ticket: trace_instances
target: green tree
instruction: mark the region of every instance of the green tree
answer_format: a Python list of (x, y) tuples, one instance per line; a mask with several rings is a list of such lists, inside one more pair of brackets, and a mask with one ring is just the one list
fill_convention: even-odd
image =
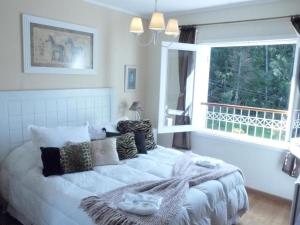
[(209, 85), (208, 101), (211, 102), (249, 106), (278, 109), (287, 109), (289, 96), (291, 77), (292, 77), (295, 49), (295, 45), (271, 45), (269, 46), (226, 47), (218, 48), (212, 48), (211, 57), (211, 65)]

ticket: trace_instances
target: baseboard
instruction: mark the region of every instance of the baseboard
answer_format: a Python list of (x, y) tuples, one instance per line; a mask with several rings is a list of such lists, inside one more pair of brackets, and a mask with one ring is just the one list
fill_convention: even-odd
[(251, 187), (246, 186), (246, 188), (247, 192), (251, 192), (257, 194), (257, 195), (261, 195), (265, 197), (270, 198), (274, 200), (283, 201), (287, 203), (292, 204), (292, 200), (288, 199), (278, 196), (268, 193), (258, 190), (255, 189)]

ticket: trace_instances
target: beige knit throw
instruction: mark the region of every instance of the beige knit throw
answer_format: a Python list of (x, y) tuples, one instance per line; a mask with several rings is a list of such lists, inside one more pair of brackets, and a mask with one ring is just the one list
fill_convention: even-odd
[[(84, 198), (79, 206), (84, 209), (97, 225), (169, 225), (179, 212), (183, 204), (187, 190), (192, 187), (210, 180), (215, 180), (239, 170), (238, 168), (226, 163), (222, 163), (220, 167), (212, 169), (196, 166), (191, 159), (191, 155), (185, 155), (174, 164), (175, 176), (169, 179), (141, 182), (119, 188), (106, 193), (100, 196), (93, 196)], [(121, 201), (123, 193), (140, 193), (144, 193), (157, 195), (163, 197), (162, 203), (158, 213), (148, 216), (141, 216), (125, 212), (117, 208), (117, 204)], [(189, 168), (185, 171), (194, 171), (192, 176), (187, 175), (178, 168)]]

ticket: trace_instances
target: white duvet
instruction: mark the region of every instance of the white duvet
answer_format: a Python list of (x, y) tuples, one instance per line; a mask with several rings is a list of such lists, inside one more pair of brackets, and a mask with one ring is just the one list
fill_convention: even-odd
[[(125, 185), (135, 183), (141, 181), (162, 179), (171, 177), (172, 167), (182, 153), (178, 151), (161, 147), (160, 146), (155, 150), (149, 151), (147, 155), (141, 155), (137, 158), (124, 161), (121, 165), (103, 166), (95, 167), (93, 171), (69, 174), (61, 176), (43, 177), (40, 156), (40, 152), (36, 150), (32, 147), (32, 143), (28, 142), (21, 147), (15, 150), (2, 162), (0, 175), (1, 189), (1, 194), (6, 198), (9, 203), (11, 212), (21, 220), (24, 224), (45, 225), (90, 225), (94, 224), (87, 214), (80, 209), (79, 206), (81, 199), (93, 195), (100, 195), (106, 192)], [(244, 182), (241, 173), (237, 172), (220, 179), (207, 182), (190, 189), (186, 195), (186, 199), (181, 211), (174, 220), (172, 224), (177, 225), (185, 224), (198, 225), (228, 225), (235, 224), (240, 216), (248, 207), (248, 201), (247, 194), (244, 187)]]

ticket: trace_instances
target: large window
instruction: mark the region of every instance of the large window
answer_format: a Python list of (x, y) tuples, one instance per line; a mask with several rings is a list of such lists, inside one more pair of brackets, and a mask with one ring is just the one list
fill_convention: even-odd
[(207, 121), (206, 128), (216, 130), (248, 135), (276, 140), (285, 140), (286, 134), (286, 123), (288, 115), (288, 108), (295, 53), (295, 44), (282, 44), (280, 45), (271, 45), (228, 47), (217, 47), (211, 48), (208, 98), (207, 102), (202, 104), (207, 106)]
[[(177, 44), (170, 49), (170, 44), (163, 47), (162, 62), (162, 78), (166, 77), (165, 82), (161, 83), (161, 96), (165, 95), (160, 104), (160, 132), (168, 132), (194, 130), (210, 130), (227, 134), (231, 133), (245, 136), (249, 136), (279, 141), (286, 141), (299, 130), (296, 120), (292, 121), (298, 113), (290, 104), (291, 96), (296, 89), (291, 89), (294, 71), (296, 40), (287, 41), (268, 41), (264, 42), (208, 44), (194, 45)], [(180, 90), (178, 69), (181, 62), (179, 56), (181, 51), (189, 51), (193, 60), (188, 77), (189, 82), (185, 90), (188, 94), (189, 103), (187, 108), (178, 105), (179, 96), (184, 94)], [(180, 117), (191, 119), (189, 126), (179, 126), (183, 123), (175, 124)]]

